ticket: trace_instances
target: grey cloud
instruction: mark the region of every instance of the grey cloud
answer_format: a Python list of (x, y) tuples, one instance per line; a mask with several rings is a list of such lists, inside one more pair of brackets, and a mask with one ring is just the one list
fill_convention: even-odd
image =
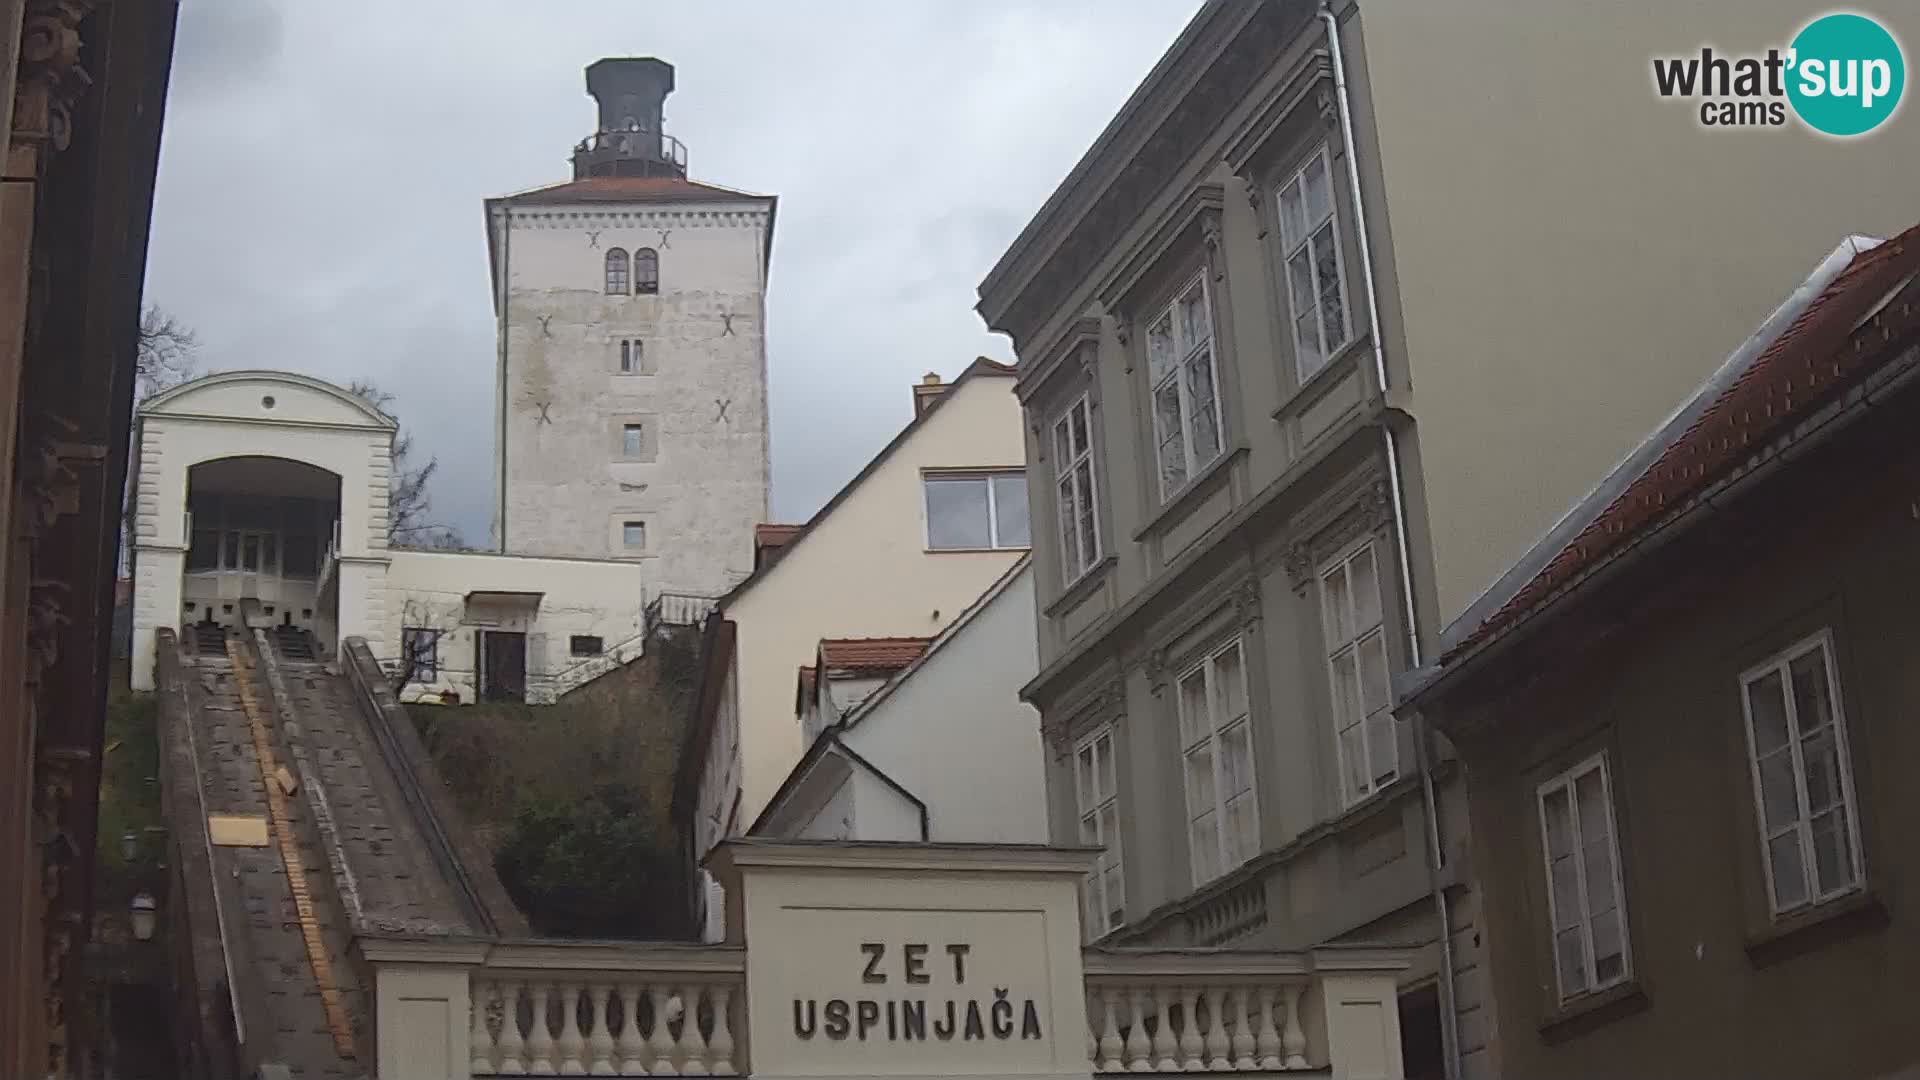
[(147, 295), (196, 329), (204, 368), (284, 367), (340, 381), (371, 376), (396, 395), (395, 410), (442, 467), (432, 496), (438, 516), (480, 539), (490, 520), (494, 343), (481, 208), (484, 197), (565, 178), (568, 148), (593, 125), (581, 69), (600, 55), (660, 55), (676, 65), (678, 87), (667, 103), (670, 130), (688, 144), (695, 178), (781, 196), (769, 302), (775, 517), (801, 520), (836, 490), (911, 417), (908, 385), (930, 369), (950, 378), (977, 354), (1009, 360), (1008, 346), (973, 314), (973, 287), (1190, 17), (1198, 0), (983, 0), (977, 3), (795, 5), (568, 0), (532, 8), (505, 0), (339, 0), (327, 4), (189, 0), (182, 15), (155, 217)]

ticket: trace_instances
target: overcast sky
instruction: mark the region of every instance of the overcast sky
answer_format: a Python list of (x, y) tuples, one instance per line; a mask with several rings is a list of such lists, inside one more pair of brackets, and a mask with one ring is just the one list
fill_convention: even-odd
[(987, 333), (972, 308), (980, 279), (1198, 8), (1198, 0), (883, 0), (813, 4), (638, 0), (331, 0), (184, 0), (165, 130), (146, 295), (196, 332), (201, 369), (286, 368), (342, 382), (366, 376), (396, 395), (399, 419), (441, 463), (433, 513), (477, 542), (488, 536), (494, 342), (481, 205), (484, 197), (569, 178), (568, 151), (594, 124), (581, 70), (600, 56), (656, 55), (676, 65), (677, 89), (667, 100), (667, 129), (687, 144), (693, 178), (780, 196), (769, 313), (774, 517), (803, 521), (910, 418), (909, 384), (929, 369), (950, 378), (977, 354), (1011, 359), (1005, 338)]

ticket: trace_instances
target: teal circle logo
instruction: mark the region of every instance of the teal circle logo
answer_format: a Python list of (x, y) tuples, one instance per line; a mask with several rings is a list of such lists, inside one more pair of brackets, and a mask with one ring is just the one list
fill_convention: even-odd
[(1901, 47), (1889, 31), (1871, 18), (1851, 13), (1835, 13), (1818, 18), (1801, 30), (1791, 44), (1787, 95), (1797, 115), (1810, 127), (1829, 136), (1849, 137), (1869, 133), (1888, 119), (1897, 109), (1904, 90), (1905, 68)]

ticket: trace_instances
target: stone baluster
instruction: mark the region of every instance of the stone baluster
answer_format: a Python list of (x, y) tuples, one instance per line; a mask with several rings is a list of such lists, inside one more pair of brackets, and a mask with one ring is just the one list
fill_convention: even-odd
[(1232, 989), (1232, 1003), (1231, 1015), (1233, 1022), (1231, 1045), (1234, 1059), (1233, 1066), (1238, 1071), (1250, 1071), (1255, 1068), (1254, 1049), (1255, 1045), (1250, 1023), (1251, 994), (1247, 986), (1238, 986)]
[(499, 1055), (498, 1075), (526, 1075), (527, 1067), (523, 1054), (524, 1044), (519, 1016), (520, 993), (521, 985), (517, 980), (507, 979), (499, 982), (502, 1018), (501, 1031), (498, 1043)]
[(717, 985), (710, 989), (714, 1019), (713, 1032), (709, 1042), (712, 1058), (711, 1073), (717, 1076), (730, 1076), (738, 1074), (733, 1060), (734, 1042), (729, 1023), (728, 1010), (732, 994), (729, 986)]
[(622, 1023), (617, 1045), (619, 1062), (618, 1075), (645, 1075), (649, 1071), (644, 1056), (647, 1046), (640, 1024), (641, 987), (636, 983), (624, 982), (618, 987), (622, 1006)]
[(1285, 1057), (1283, 1067), (1287, 1069), (1303, 1069), (1309, 1067), (1305, 1055), (1307, 1040), (1299, 1020), (1299, 1000), (1302, 992), (1298, 986), (1290, 985), (1284, 988), (1284, 1024), (1282, 1038), (1282, 1046)]
[(573, 982), (567, 982), (559, 985), (562, 1017), (562, 1028), (557, 1044), (560, 1059), (558, 1074), (572, 1076), (587, 1075), (583, 1057), (585, 1042), (577, 1020), (581, 985)]
[(494, 1058), (494, 1040), (488, 1025), (488, 1004), (494, 996), (495, 987), (493, 982), (475, 979), (470, 981), (470, 1055), (469, 1074), (476, 1076), (495, 1075)]
[(1207, 1060), (1210, 1069), (1214, 1071), (1226, 1071), (1232, 1069), (1232, 1062), (1229, 1056), (1230, 1045), (1226, 1031), (1227, 1018), (1225, 1006), (1226, 990), (1216, 985), (1206, 991), (1208, 1006), (1208, 1019), (1206, 1040)]
[(653, 1075), (672, 1075), (675, 1071), (674, 1042), (668, 1030), (667, 1009), (667, 995), (665, 989), (657, 986), (648, 986), (648, 996), (652, 1011), (651, 1028), (648, 1044), (650, 1051), (649, 1073)]
[(1131, 1025), (1125, 1041), (1125, 1056), (1129, 1072), (1147, 1072), (1152, 1070), (1151, 1047), (1146, 1031), (1145, 1017), (1140, 1002), (1147, 991), (1135, 988), (1127, 991), (1130, 1007)]
[(1273, 1022), (1272, 1012), (1274, 992), (1271, 986), (1262, 985), (1258, 990), (1258, 1021), (1255, 1045), (1259, 1068), (1263, 1071), (1278, 1071), (1282, 1066), (1280, 1037)]
[(591, 1031), (588, 1042), (590, 1056), (589, 1075), (608, 1076), (617, 1075), (613, 1064), (614, 1036), (609, 1029), (608, 1004), (611, 988), (606, 984), (594, 984), (588, 988), (591, 1005), (590, 1021)]
[(1120, 1071), (1123, 1065), (1122, 1056), (1123, 1047), (1118, 1028), (1118, 1004), (1116, 991), (1108, 989), (1101, 991), (1103, 1023), (1100, 1041), (1099, 1070), (1105, 1072)]
[(1175, 1071), (1180, 1067), (1177, 1058), (1178, 1044), (1172, 1029), (1172, 996), (1168, 988), (1162, 986), (1152, 989), (1156, 1015), (1153, 1039), (1154, 1071)]
[(1190, 987), (1182, 990), (1183, 1022), (1180, 1037), (1180, 1049), (1183, 1060), (1180, 1067), (1187, 1071), (1202, 1070), (1205, 1066), (1202, 1056), (1204, 1044), (1200, 1034), (1199, 1015), (1197, 1008), (1198, 992)]
[(551, 988), (550, 984), (535, 982), (529, 987), (532, 1007), (531, 1023), (527, 1046), (529, 1056), (528, 1073), (532, 1075), (556, 1075), (556, 1070), (553, 1063), (553, 1051), (554, 1043), (549, 1026), (548, 1001)]
[(707, 1046), (699, 1026), (699, 1004), (703, 989), (698, 984), (679, 987), (678, 995), (684, 1006), (682, 1016), (682, 1029), (678, 1042), (682, 1063), (681, 1074), (691, 1076), (708, 1075), (710, 1070), (707, 1061)]

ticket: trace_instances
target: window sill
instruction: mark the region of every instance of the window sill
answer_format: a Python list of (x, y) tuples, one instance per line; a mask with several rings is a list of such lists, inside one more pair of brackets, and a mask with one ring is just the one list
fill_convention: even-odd
[(1093, 564), (1063, 590), (1058, 597), (1041, 609), (1044, 616), (1051, 618), (1075, 606), (1093, 592), (1117, 563), (1117, 556), (1109, 554)]
[(1850, 937), (1879, 930), (1889, 923), (1889, 915), (1880, 897), (1871, 889), (1845, 895), (1777, 919), (1765, 929), (1748, 935), (1744, 946), (1750, 961), (1757, 968), (1763, 968)]
[(1370, 337), (1363, 332), (1336, 351), (1332, 357), (1304, 381), (1296, 383), (1292, 392), (1285, 397), (1271, 415), (1274, 420), (1280, 421), (1300, 411), (1357, 367), (1354, 358), (1363, 354), (1370, 346)]
[(1030, 551), (1030, 546), (1015, 546), (993, 547), (980, 547), (924, 548), (923, 553), (931, 555), (971, 554), (989, 553), (1008, 554), (1018, 554)]
[(1206, 494), (1211, 493), (1233, 464), (1247, 456), (1248, 450), (1244, 444), (1235, 444), (1164, 501), (1159, 511), (1132, 534), (1131, 539), (1138, 542), (1165, 529), (1167, 525), (1185, 513)]
[(1650, 1000), (1640, 982), (1629, 980), (1581, 996), (1563, 1003), (1544, 1018), (1539, 1026), (1540, 1035), (1547, 1043), (1557, 1043), (1580, 1036), (1607, 1024), (1648, 1008)]

